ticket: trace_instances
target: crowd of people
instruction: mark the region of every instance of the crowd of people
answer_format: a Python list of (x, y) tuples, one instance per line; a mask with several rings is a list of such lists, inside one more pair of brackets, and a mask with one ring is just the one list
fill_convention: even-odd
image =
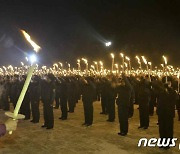
[[(158, 76), (148, 76), (143, 75), (135, 76), (128, 76), (123, 73), (121, 76), (110, 74), (106, 76), (81, 76), (77, 75), (67, 76), (55, 76), (52, 74), (46, 74), (42, 76), (34, 75), (31, 81), (20, 109), (21, 114), (25, 115), (25, 120), (30, 120), (32, 115), (31, 123), (38, 123), (40, 119), (40, 113), (39, 106), (41, 101), (43, 105), (44, 125), (41, 126), (51, 130), (54, 126), (54, 119), (53, 108), (57, 109), (60, 108), (61, 112), (59, 119), (63, 120), (67, 120), (68, 116), (68, 113), (73, 113), (78, 102), (82, 98), (84, 110), (84, 122), (82, 125), (89, 127), (93, 124), (93, 102), (97, 101), (101, 101), (102, 111), (100, 114), (108, 115), (107, 122), (115, 122), (115, 109), (117, 104), (118, 113), (118, 117), (120, 125), (120, 131), (117, 135), (126, 136), (128, 132), (128, 119), (133, 117), (134, 109), (134, 104), (139, 104), (139, 118), (140, 120), (138, 129), (148, 129), (150, 121), (149, 120), (149, 116), (153, 116), (155, 111), (158, 116), (157, 124), (159, 125), (160, 138), (173, 138), (173, 126), (176, 109), (178, 114), (178, 119), (180, 122), (180, 102), (177, 80), (172, 77), (164, 77), (160, 79)], [(15, 108), (17, 101), (25, 81), (26, 76), (13, 75), (15, 76), (0, 76), (0, 108), (7, 111), (10, 110), (10, 103), (12, 103), (14, 108)], [(53, 105), (55, 101), (55, 107)]]

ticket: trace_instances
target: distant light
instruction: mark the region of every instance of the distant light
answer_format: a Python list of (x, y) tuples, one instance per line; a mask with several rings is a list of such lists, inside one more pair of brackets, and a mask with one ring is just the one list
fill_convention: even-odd
[(32, 64), (37, 61), (37, 58), (35, 54), (32, 54), (29, 58), (29, 59)]
[(28, 57), (25, 57), (26, 61), (28, 61)]
[(115, 54), (111, 53), (111, 56), (114, 60), (114, 55)]
[(110, 42), (106, 42), (105, 45), (107, 46), (109, 46), (113, 43)]
[(21, 62), (21, 65), (24, 66), (24, 64), (25, 63)]

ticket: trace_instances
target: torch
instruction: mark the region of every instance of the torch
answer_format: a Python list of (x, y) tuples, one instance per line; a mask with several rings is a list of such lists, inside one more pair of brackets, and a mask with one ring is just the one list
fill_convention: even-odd
[[(34, 69), (36, 66), (35, 61), (36, 63), (36, 55), (34, 54), (30, 56), (31, 66), (28, 71), (27, 77), (26, 79), (23, 87), (18, 100), (16, 106), (14, 110), (14, 113), (8, 112), (4, 113), (8, 116), (14, 119), (14, 120), (19, 119), (23, 119), (24, 117), (24, 115), (18, 114), (19, 111), (23, 100), (29, 85)], [(35, 52), (37, 53), (41, 48), (41, 47), (37, 45), (33, 40), (32, 42), (30, 35), (23, 30), (21, 30), (21, 31), (26, 39), (31, 45), (34, 49)], [(12, 131), (10, 131), (9, 134), (12, 134)]]
[(86, 68), (86, 74), (88, 71), (88, 63), (87, 59), (83, 58), (81, 59), (85, 62)]
[(111, 53), (112, 61), (112, 71), (113, 73), (114, 61), (114, 55), (115, 54)]
[(149, 69), (147, 60), (146, 59), (144, 56), (141, 56), (145, 65), (146, 65), (146, 67), (148, 74), (150, 80), (150, 78)]
[(122, 53), (120, 53), (120, 55), (122, 58), (122, 63), (123, 69), (122, 67), (124, 73), (124, 54)]
[(95, 60), (94, 63), (96, 66), (97, 73), (99, 71), (98, 67), (98, 64)]
[(131, 74), (131, 65), (130, 58), (126, 56), (127, 57), (125, 57), (128, 62), (129, 68), (129, 74)]
[(78, 71), (81, 71), (80, 60), (81, 59), (77, 59)]
[(63, 63), (59, 62), (58, 63), (60, 66), (60, 70), (64, 71), (63, 70)]
[(116, 76), (118, 73), (118, 64), (114, 64), (116, 69)]
[(138, 56), (134, 57), (137, 59), (139, 65), (140, 71), (141, 69), (141, 61), (139, 57)]
[(101, 61), (99, 61), (100, 66), (101, 70), (102, 73), (103, 71), (103, 62)]
[(164, 61), (164, 66), (166, 73), (166, 84), (167, 82), (167, 59), (164, 55), (162, 56)]
[(150, 75), (152, 72), (152, 62), (148, 62), (148, 64), (150, 67)]
[(180, 71), (179, 69), (177, 77), (178, 79), (178, 95), (180, 91)]
[(69, 62), (68, 64), (68, 70), (70, 73), (71, 70), (71, 66)]

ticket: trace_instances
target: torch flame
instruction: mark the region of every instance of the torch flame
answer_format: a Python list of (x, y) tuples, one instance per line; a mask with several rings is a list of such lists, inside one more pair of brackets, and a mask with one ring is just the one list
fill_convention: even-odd
[(120, 54), (123, 59), (124, 55), (123, 52), (122, 54), (121, 52)]
[(127, 57), (125, 57), (127, 61), (130, 61), (130, 58), (126, 56)]
[(150, 62), (147, 63), (151, 66), (153, 64)]
[(118, 64), (114, 64), (116, 68), (117, 70), (118, 68)]
[(103, 63), (102, 60), (101, 62), (100, 60), (99, 63), (102, 67)]
[(143, 55), (142, 57), (143, 61), (147, 66), (147, 61), (145, 57)]
[(112, 53), (111, 52), (111, 57), (114, 58), (114, 54)]
[(23, 30), (21, 30), (21, 31), (26, 39), (31, 45), (34, 49), (34, 51), (38, 52), (38, 51), (42, 48), (38, 45), (32, 40), (31, 39), (30, 35)]
[(163, 54), (164, 63), (167, 65), (167, 59)]
[(135, 58), (139, 61), (140, 61), (140, 59), (137, 55)]

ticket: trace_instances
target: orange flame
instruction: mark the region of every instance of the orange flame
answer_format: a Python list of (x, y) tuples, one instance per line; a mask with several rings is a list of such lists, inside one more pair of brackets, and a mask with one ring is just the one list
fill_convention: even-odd
[(23, 30), (21, 30), (21, 31), (26, 39), (31, 45), (34, 49), (34, 51), (38, 52), (38, 51), (42, 48), (38, 45), (32, 40), (31, 39), (30, 35)]

